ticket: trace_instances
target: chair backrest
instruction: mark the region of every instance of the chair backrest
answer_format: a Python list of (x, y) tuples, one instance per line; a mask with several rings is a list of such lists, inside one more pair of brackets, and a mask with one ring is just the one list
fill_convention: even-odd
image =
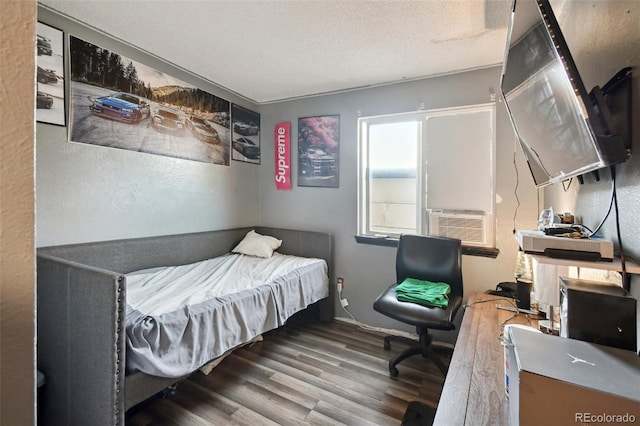
[(452, 294), (463, 296), (463, 285), (461, 265), (462, 256), (461, 249), (461, 240), (443, 237), (415, 235), (401, 235), (397, 251), (396, 264), (397, 283), (401, 283), (406, 278), (411, 278), (436, 282), (444, 282), (450, 285)]

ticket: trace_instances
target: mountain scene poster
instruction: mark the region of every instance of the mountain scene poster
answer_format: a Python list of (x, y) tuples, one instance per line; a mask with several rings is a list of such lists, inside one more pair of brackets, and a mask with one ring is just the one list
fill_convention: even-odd
[(163, 72), (70, 35), (70, 124), (69, 137), (70, 141), (227, 166), (230, 162), (231, 135), (230, 126), (230, 102), (205, 91)]

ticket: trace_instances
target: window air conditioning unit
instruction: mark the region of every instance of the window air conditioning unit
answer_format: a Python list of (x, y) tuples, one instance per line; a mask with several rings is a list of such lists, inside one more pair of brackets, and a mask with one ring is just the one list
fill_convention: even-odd
[(465, 244), (470, 245), (487, 246), (488, 224), (487, 215), (481, 211), (451, 210), (442, 210), (428, 209), (429, 234), (431, 235), (447, 237), (459, 239)]

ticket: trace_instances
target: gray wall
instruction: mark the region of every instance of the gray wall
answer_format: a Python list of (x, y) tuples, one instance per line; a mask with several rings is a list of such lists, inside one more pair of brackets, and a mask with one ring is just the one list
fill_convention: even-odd
[[(47, 10), (39, 9), (40, 20), (86, 40), (162, 70), (212, 93), (260, 112), (262, 127), (262, 165), (258, 166), (234, 161), (227, 167), (68, 142), (65, 127), (37, 124), (36, 167), (37, 209), (36, 232), (38, 246), (220, 229), (255, 224), (330, 232), (335, 235), (336, 257), (336, 274), (346, 279), (346, 293), (352, 312), (364, 323), (398, 329), (399, 324), (372, 311), (372, 301), (394, 278), (395, 249), (357, 244), (353, 238), (356, 232), (357, 168), (357, 117), (414, 111), (422, 104), (427, 109), (463, 106), (490, 102), (492, 92), (497, 98), (496, 134), (497, 246), (501, 251), (497, 259), (463, 256), (466, 294), (494, 288), (498, 282), (513, 279), (517, 247), (512, 235), (514, 227), (516, 174), (513, 165), (514, 137), (503, 104), (499, 102), (499, 67), (374, 88), (267, 105), (255, 106), (185, 72)], [(274, 165), (272, 129), (278, 121), (293, 121), (293, 153), (296, 149), (297, 117), (339, 113), (341, 117), (340, 154), (340, 187), (336, 189), (294, 187), (292, 191), (276, 191), (273, 181)], [(536, 194), (521, 155), (517, 152), (521, 183), (518, 194), (521, 204), (516, 219), (516, 228), (532, 228), (537, 217)], [(336, 305), (338, 316), (348, 316)], [(292, 174), (297, 172), (295, 159)], [(457, 190), (466, 191), (462, 184)]]
[[(36, 127), (36, 243), (37, 247), (70, 243), (201, 231), (259, 224), (258, 198), (258, 166), (232, 160), (229, 167), (117, 149), (112, 149), (67, 141), (67, 128), (38, 123)], [(78, 37), (158, 69), (215, 95), (253, 110), (257, 110), (257, 106), (208, 82), (92, 30), (46, 9), (38, 8), (38, 20)]]
[[(380, 87), (266, 105), (261, 107), (263, 129), (266, 135), (280, 121), (292, 121), (292, 153), (297, 152), (297, 117), (330, 114), (341, 114), (339, 189), (296, 187), (296, 162), (294, 158), (292, 171), (294, 188), (290, 191), (277, 191), (273, 182), (274, 168), (273, 151), (273, 138), (263, 138), (263, 164), (260, 170), (260, 210), (262, 223), (271, 226), (287, 226), (295, 228), (306, 228), (335, 233), (336, 276), (345, 277), (345, 292), (351, 312), (363, 323), (386, 328), (404, 328), (399, 323), (388, 319), (372, 310), (372, 303), (379, 293), (395, 280), (395, 248), (357, 244), (354, 237), (357, 231), (357, 117), (415, 111), (422, 102), (427, 109), (470, 105), (490, 102), (490, 92), (499, 93), (500, 67), (479, 70)], [(503, 104), (497, 101), (496, 135), (497, 245), (501, 254), (495, 259), (463, 255), (463, 271), (466, 295), (494, 288), (499, 281), (513, 281), (517, 246), (512, 233), (514, 226), (516, 173), (513, 165), (514, 135)], [(538, 208), (536, 191), (521, 154), (518, 149), (517, 161), (520, 178), (519, 196), (521, 205), (517, 212), (516, 227), (530, 229), (536, 226)], [(349, 318), (337, 302), (336, 316)], [(465, 191), (464, 185), (450, 191)]]
[[(597, 85), (602, 86), (619, 70), (628, 66), (634, 67), (632, 120), (633, 150), (632, 159), (616, 167), (616, 177), (621, 233), (625, 253), (640, 260), (640, 174), (640, 24), (640, 2), (629, 0), (612, 2), (590, 1), (568, 3), (560, 21), (574, 59), (588, 90)], [(552, 206), (559, 211), (575, 212), (584, 224), (592, 228), (596, 227), (607, 212), (611, 193), (611, 176), (609, 170), (600, 171), (601, 181), (597, 183), (592, 176), (586, 176), (584, 185), (573, 184), (566, 193), (560, 183), (544, 189), (545, 206)], [(600, 230), (603, 235), (617, 244), (614, 211)], [(632, 292), (636, 299), (640, 299), (640, 278), (632, 276)], [(589, 33), (584, 33), (583, 28), (589, 28)], [(637, 322), (640, 331), (640, 315)]]
[[(398, 328), (398, 324), (385, 319), (371, 310), (372, 299), (393, 279), (394, 248), (357, 245), (353, 237), (356, 231), (356, 119), (359, 113), (367, 115), (415, 111), (423, 101), (427, 109), (487, 102), (490, 90), (499, 91), (499, 69), (495, 68), (385, 87), (262, 106), (263, 164), (258, 166), (232, 162), (230, 167), (208, 165), (156, 156), (67, 143), (65, 128), (37, 124), (37, 211), (36, 220), (37, 246), (97, 240), (215, 229), (252, 224), (259, 221), (266, 225), (334, 232), (336, 247), (336, 274), (346, 278), (346, 295), (357, 318), (369, 324)], [(272, 129), (277, 121), (292, 120), (295, 136), (297, 117), (318, 114), (341, 114), (341, 136), (340, 189), (298, 188), (285, 192), (277, 192), (273, 183)], [(512, 279), (517, 247), (512, 237), (516, 175), (512, 164), (514, 137), (502, 104), (497, 105), (497, 192), (502, 201), (497, 204), (497, 245), (501, 252), (497, 259), (463, 257), (466, 294), (494, 287), (497, 282)], [(588, 85), (603, 84), (621, 65), (639, 66), (640, 1), (598, 2), (590, 6), (601, 16), (608, 11), (609, 19), (603, 24), (575, 20), (574, 28), (588, 28), (591, 40), (606, 40), (608, 49), (593, 49), (578, 61)], [(637, 153), (632, 160), (619, 168), (619, 194), (625, 246), (628, 252), (640, 258), (640, 225), (637, 213), (640, 209), (640, 171), (638, 107), (640, 83), (637, 68), (634, 80), (634, 146)], [(546, 205), (552, 205), (560, 211), (573, 211), (590, 224), (597, 223), (606, 210), (609, 194), (609, 181), (605, 172), (603, 182), (572, 187), (566, 194), (559, 185), (545, 190)], [(184, 72), (179, 72), (128, 47), (103, 37), (75, 23), (39, 9), (38, 19), (57, 27), (158, 67), (217, 95), (250, 108), (254, 106)], [(521, 207), (517, 211), (516, 228), (534, 228), (539, 208), (531, 179), (517, 149)], [(3, 391), (2, 412), (7, 415), (23, 413), (25, 421), (33, 415), (27, 409), (32, 403), (12, 404)], [(34, 389), (8, 386), (16, 398), (29, 396)], [(613, 221), (609, 220), (602, 231), (614, 239)], [(32, 359), (31, 349), (19, 350), (17, 358)], [(33, 369), (19, 367), (15, 370), (26, 380)], [(639, 297), (640, 285), (634, 282), (635, 295)], [(610, 61), (610, 52), (616, 52), (616, 63)], [(32, 19), (28, 10), (21, 15), (27, 20)], [(21, 297), (30, 295), (27, 283)], [(3, 367), (16, 365), (3, 360)], [(347, 317), (338, 307), (338, 315)], [(24, 196), (10, 197), (19, 201)], [(19, 270), (28, 275), (28, 268)], [(33, 98), (27, 104), (33, 108)]]
[[(356, 318), (368, 324), (394, 328), (400, 325), (375, 313), (371, 307), (373, 300), (393, 279), (395, 249), (357, 244), (354, 239), (357, 227), (357, 117), (415, 111), (423, 104), (426, 109), (460, 106), (489, 102), (491, 93), (498, 93), (500, 71), (497, 67), (380, 87), (264, 105), (258, 107), (192, 75), (45, 10), (39, 10), (39, 19), (87, 40), (149, 64), (224, 98), (260, 112), (262, 125), (262, 165), (257, 166), (233, 161), (226, 167), (67, 142), (65, 128), (37, 124), (37, 202), (36, 233), (38, 246), (77, 242), (217, 229), (260, 223), (266, 225), (331, 232), (335, 235), (336, 255), (336, 275), (346, 278), (345, 295)], [(504, 106), (497, 95), (496, 144), (496, 243), (500, 253), (496, 259), (467, 256), (463, 259), (466, 294), (491, 288), (501, 281), (512, 280), (517, 249), (512, 233), (514, 228), (534, 229), (539, 209), (536, 192), (519, 148), (516, 152), (520, 207), (516, 210), (516, 172), (513, 164), (515, 140)], [(341, 117), (340, 188), (334, 189), (296, 187), (296, 160), (293, 164), (294, 186), (293, 191), (277, 191), (273, 182), (274, 171), (272, 130), (278, 121), (292, 121), (292, 149), (296, 152), (297, 117), (339, 113)], [(589, 53), (575, 58), (588, 85), (603, 84), (614, 71), (625, 65), (638, 65), (638, 10), (640, 3), (630, 2), (596, 2), (590, 6), (598, 16), (609, 17), (603, 24), (590, 21), (599, 40), (607, 41), (606, 49), (586, 49)], [(587, 223), (596, 223), (605, 212), (609, 194), (609, 183), (605, 172), (603, 182), (598, 184), (574, 185), (566, 194), (559, 185), (545, 190), (546, 206), (553, 205), (560, 211), (573, 211)], [(637, 256), (640, 249), (637, 215), (629, 214), (638, 208), (638, 155), (620, 168), (619, 194), (623, 211), (622, 220), (627, 251)], [(584, 28), (584, 19), (567, 23), (577, 29)], [(611, 219), (604, 228), (605, 234), (614, 235)], [(338, 316), (348, 317), (337, 304)], [(638, 99), (637, 72), (634, 99)], [(639, 132), (635, 123), (636, 147)], [(571, 17), (573, 11), (569, 9), (564, 16)], [(451, 190), (464, 191), (464, 186)], [(567, 2), (569, 6), (583, 2)]]

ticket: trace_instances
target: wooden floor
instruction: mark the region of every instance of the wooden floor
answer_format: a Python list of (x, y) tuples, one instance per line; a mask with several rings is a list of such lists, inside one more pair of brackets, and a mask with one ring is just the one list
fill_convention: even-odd
[(399, 425), (409, 402), (418, 401), (436, 408), (445, 379), (431, 361), (416, 356), (399, 363), (400, 375), (396, 378), (389, 377), (388, 358), (407, 347), (400, 343), (392, 343), (391, 351), (383, 350), (382, 334), (363, 330), (354, 325), (339, 321), (328, 324), (290, 324), (265, 334), (262, 342), (235, 351), (207, 376), (198, 372), (178, 385), (175, 394), (163, 398), (157, 397), (129, 410), (126, 423), (132, 426), (173, 425), (359, 425)]

